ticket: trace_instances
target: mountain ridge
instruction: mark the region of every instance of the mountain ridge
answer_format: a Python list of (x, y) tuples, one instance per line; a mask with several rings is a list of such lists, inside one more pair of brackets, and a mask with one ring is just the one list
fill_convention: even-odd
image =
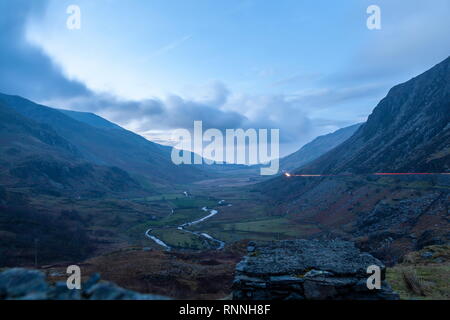
[(337, 173), (346, 172), (359, 173), (382, 172), (445, 172), (450, 169), (450, 56), (443, 61), (424, 73), (406, 82), (393, 87), (375, 108), (365, 124), (348, 140), (301, 170), (304, 173)]
[(352, 136), (363, 123), (359, 123), (347, 127), (341, 128), (331, 133), (319, 136), (299, 149), (295, 152), (287, 156), (280, 159), (280, 166), (282, 170), (291, 171), (299, 168), (318, 158), (322, 155), (339, 145)]
[(101, 118), (102, 125), (94, 126), (82, 121), (74, 119), (74, 115), (80, 118), (81, 113), (69, 112), (72, 116), (67, 115), (68, 112), (37, 104), (23, 97), (0, 94), (0, 100), (7, 106), (27, 118), (52, 127), (56, 133), (76, 146), (85, 159), (96, 164), (116, 167), (147, 178), (150, 182), (164, 185), (190, 183), (214, 174), (210, 172), (206, 173), (196, 166), (182, 165), (178, 166), (172, 163), (170, 156), (171, 148), (154, 143), (134, 133), (112, 124), (105, 129), (106, 120)]
[(88, 195), (98, 195), (104, 193), (112, 193), (133, 192), (139, 194), (150, 193), (149, 189), (145, 192), (125, 171), (118, 168), (93, 164), (84, 160), (82, 154), (77, 147), (56, 133), (49, 125), (36, 122), (23, 116), (0, 102), (0, 129), (2, 140), (0, 151), (2, 155), (0, 180), (3, 187), (19, 188), (24, 187), (31, 187), (34, 191), (55, 194)]

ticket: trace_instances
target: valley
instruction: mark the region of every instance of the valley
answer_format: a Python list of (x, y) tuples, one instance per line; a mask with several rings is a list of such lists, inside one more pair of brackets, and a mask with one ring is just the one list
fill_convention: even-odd
[[(93, 114), (61, 111), (37, 104), (20, 97), (0, 94), (0, 154), (0, 268), (16, 267), (41, 268), (56, 280), (61, 279), (65, 266), (79, 264), (87, 276), (99, 271), (104, 279), (116, 282), (125, 288), (183, 299), (223, 299), (230, 295), (235, 265), (244, 256), (249, 242), (300, 239), (352, 241), (361, 251), (369, 253), (392, 269), (391, 280), (402, 286), (398, 274), (411, 267), (405, 260), (416, 252), (435, 246), (445, 249), (450, 240), (449, 111), (450, 57), (430, 70), (392, 89), (376, 107), (366, 123), (354, 125), (315, 139), (291, 155), (280, 160), (281, 169), (289, 169), (289, 175), (262, 177), (258, 166), (226, 165), (175, 166), (170, 159), (170, 148), (149, 141)], [(435, 269), (445, 275), (447, 266), (440, 252)], [(428, 277), (426, 261), (420, 272)], [(391, 172), (396, 175), (366, 173)]]

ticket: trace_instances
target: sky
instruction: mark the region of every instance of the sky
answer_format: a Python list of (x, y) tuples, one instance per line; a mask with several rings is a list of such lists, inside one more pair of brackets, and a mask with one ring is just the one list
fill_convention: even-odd
[[(0, 0), (0, 92), (19, 95), (54, 107), (92, 112), (159, 143), (171, 144), (171, 131), (180, 128), (192, 129), (194, 120), (202, 120), (205, 128), (231, 129), (240, 128), (279, 128), (282, 156), (292, 152), (319, 135), (365, 120), (377, 104), (393, 86), (420, 74), (449, 56), (450, 1), (446, 0), (354, 0), (340, 1), (318, 0), (98, 0)], [(381, 30), (369, 30), (366, 25), (368, 5), (378, 5), (381, 10)], [(66, 11), (69, 5), (77, 5), (81, 11), (81, 29), (67, 29), (66, 22), (69, 16)]]

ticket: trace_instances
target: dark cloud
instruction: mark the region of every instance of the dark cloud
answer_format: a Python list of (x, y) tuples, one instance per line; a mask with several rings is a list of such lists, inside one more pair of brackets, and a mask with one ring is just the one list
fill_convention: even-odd
[[(141, 131), (147, 131), (153, 129), (159, 129), (192, 128), (194, 120), (202, 120), (205, 128), (216, 128), (221, 129), (241, 127), (246, 120), (244, 116), (236, 112), (231, 111), (221, 110), (219, 106), (200, 101), (188, 100), (176, 95), (170, 95), (165, 100), (155, 99), (150, 99), (139, 101), (127, 101), (108, 96), (103, 97), (99, 96), (75, 99), (69, 102), (71, 108), (78, 110), (86, 110), (97, 112), (114, 121), (124, 124), (132, 122), (137, 122), (136, 130)], [(211, 97), (217, 101), (219, 97), (215, 98)]]
[(91, 94), (84, 84), (67, 79), (60, 70), (42, 50), (27, 42), (25, 35), (27, 24), (32, 19), (37, 19), (44, 14), (47, 2), (43, 0), (16, 0), (12, 1), (0, 0), (0, 90), (5, 93), (15, 94), (32, 98), (37, 100), (58, 97), (71, 97), (79, 95), (89, 95)]
[(215, 128), (220, 130), (240, 128), (246, 129), (250, 128), (261, 129), (280, 129), (280, 136), (281, 142), (287, 142), (298, 141), (300, 136), (305, 136), (312, 130), (312, 123), (307, 114), (302, 111), (302, 102), (282, 95), (254, 96), (242, 96), (228, 99), (229, 92), (223, 84), (214, 83), (205, 96), (201, 96), (199, 99), (187, 99), (173, 94), (163, 99), (150, 99), (139, 101), (128, 101), (105, 95), (101, 95), (82, 97), (62, 101), (55, 101), (49, 105), (61, 106), (75, 110), (95, 112), (112, 121), (128, 127), (132, 127), (135, 131), (144, 133), (153, 130), (169, 130), (181, 128), (191, 130), (195, 121), (202, 120), (204, 129)]

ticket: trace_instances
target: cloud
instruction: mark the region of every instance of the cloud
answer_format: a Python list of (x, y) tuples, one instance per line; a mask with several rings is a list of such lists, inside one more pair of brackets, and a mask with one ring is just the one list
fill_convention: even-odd
[(44, 14), (47, 3), (45, 0), (16, 0), (14, 1), (0, 1), (0, 8), (1, 19), (0, 26), (0, 89), (5, 93), (15, 94), (40, 99), (55, 97), (70, 97), (78, 95), (89, 95), (90, 93), (84, 84), (68, 79), (61, 71), (43, 51), (37, 47), (27, 42), (25, 35), (27, 24), (31, 19), (37, 19)]
[(288, 96), (279, 94), (281, 95), (237, 95), (228, 101), (224, 108), (235, 111), (240, 110), (247, 120), (243, 122), (243, 128), (257, 128), (280, 129), (280, 138), (282, 143), (296, 141), (300, 141), (305, 136), (309, 134), (312, 128), (310, 119), (302, 104), (297, 99), (292, 99)]
[(291, 99), (296, 101), (302, 105), (306, 109), (316, 109), (335, 107), (347, 103), (354, 102), (360, 99), (366, 99), (367, 97), (380, 95), (386, 92), (388, 88), (385, 83), (366, 83), (368, 84), (340, 87), (324, 87), (315, 89), (311, 89), (297, 92), (291, 95)]
[(298, 100), (282, 95), (253, 96), (249, 95), (232, 95), (228, 89), (221, 82), (215, 82), (205, 88), (205, 95), (200, 95), (197, 99), (181, 97), (172, 93), (163, 99), (156, 98), (139, 101), (130, 101), (107, 95), (93, 95), (69, 99), (48, 101), (47, 104), (74, 110), (94, 112), (114, 122), (140, 133), (157, 132), (158, 139), (162, 136), (161, 131), (169, 131), (181, 128), (191, 130), (195, 121), (202, 120), (204, 129), (215, 128), (222, 130), (240, 128), (246, 129), (250, 128), (261, 129), (280, 129), (280, 136), (281, 142), (287, 142), (300, 141), (302, 137), (308, 136), (312, 128), (312, 123), (307, 113), (303, 111), (302, 103)]

